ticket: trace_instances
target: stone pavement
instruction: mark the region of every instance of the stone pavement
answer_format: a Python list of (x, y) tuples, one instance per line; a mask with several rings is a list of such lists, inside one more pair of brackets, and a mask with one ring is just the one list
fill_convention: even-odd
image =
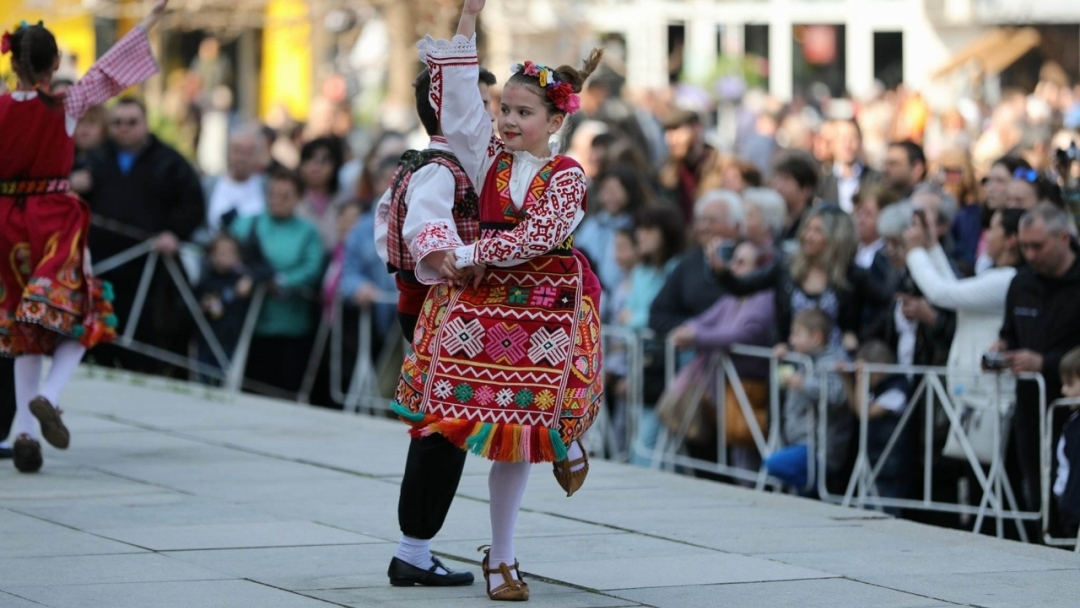
[[(489, 605), (481, 584), (456, 589), (390, 588), (385, 573), (398, 533), (396, 518), (397, 491), (407, 443), (402, 424), (243, 396), (230, 403), (200, 387), (104, 375), (74, 381), (64, 403), (74, 440), (67, 453), (45, 448), (45, 468), (37, 475), (20, 475), (6, 462), (0, 471), (0, 608), (104, 608), (149, 607), (310, 608), (336, 606), (465, 607)], [(532, 607), (595, 608), (627, 606), (777, 608), (914, 608), (954, 606), (1080, 606), (1080, 555), (893, 520), (870, 513), (596, 461), (585, 488), (571, 500), (561, 494), (547, 466), (535, 466), (519, 523), (518, 554), (533, 591)], [(486, 463), (470, 457), (457, 501), (434, 548), (454, 566), (479, 574), (477, 546), (488, 541)]]

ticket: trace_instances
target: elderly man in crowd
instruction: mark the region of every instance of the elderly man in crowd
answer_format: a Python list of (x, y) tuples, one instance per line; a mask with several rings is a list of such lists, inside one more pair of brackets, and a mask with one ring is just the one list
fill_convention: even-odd
[(217, 232), (239, 217), (251, 217), (263, 213), (266, 208), (266, 176), (260, 171), (267, 163), (268, 153), (265, 139), (258, 127), (250, 127), (234, 132), (229, 139), (227, 161), (228, 171), (223, 175), (210, 178), (204, 184), (208, 203), (207, 225), (212, 232)]
[[(1069, 350), (1080, 345), (1080, 316), (1077, 304), (1080, 300), (1080, 248), (1070, 236), (1068, 215), (1059, 208), (1044, 202), (1027, 211), (1020, 221), (1019, 245), (1027, 266), (1019, 269), (1009, 288), (999, 342), (992, 347), (993, 351), (1001, 352), (1013, 373), (1041, 373), (1046, 383), (1046, 404), (1061, 397), (1060, 360)], [(1040, 401), (1038, 387), (1033, 381), (1020, 381), (1016, 390), (1017, 404), (1013, 420), (1013, 438), (1021, 476), (1023, 501), (1029, 511), (1039, 510), (1041, 501), (1039, 408), (1045, 404)], [(1056, 420), (1053, 429), (1053, 446), (1060, 435), (1063, 420)]]

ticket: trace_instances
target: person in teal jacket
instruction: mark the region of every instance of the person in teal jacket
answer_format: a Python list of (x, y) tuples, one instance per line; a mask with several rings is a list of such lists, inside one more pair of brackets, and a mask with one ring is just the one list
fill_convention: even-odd
[(237, 219), (229, 229), (244, 246), (245, 261), (268, 291), (258, 318), (246, 368), (246, 379), (293, 393), (299, 390), (311, 349), (311, 342), (316, 326), (318, 287), (324, 268), (324, 250), (317, 226), (296, 214), (303, 188), (299, 178), (293, 172), (281, 171), (270, 175), (268, 211), (257, 216)]

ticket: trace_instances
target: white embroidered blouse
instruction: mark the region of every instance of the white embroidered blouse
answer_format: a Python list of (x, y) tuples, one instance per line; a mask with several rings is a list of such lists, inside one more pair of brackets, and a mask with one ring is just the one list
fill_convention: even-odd
[[(497, 158), (505, 149), (503, 142), (495, 136), (493, 126), (476, 85), (479, 75), (475, 36), (469, 39), (459, 35), (449, 41), (426, 38), (417, 43), (421, 60), (427, 64), (431, 74), (430, 101), (438, 113), (443, 135), (480, 194)], [(557, 171), (551, 178), (547, 190), (516, 227), (493, 237), (480, 239), (471, 245), (459, 245), (454, 250), (459, 268), (480, 264), (508, 267), (545, 254), (563, 242), (584, 219), (586, 177), (579, 167)], [(511, 200), (519, 211), (524, 205), (529, 187), (536, 175), (556, 154), (556, 150), (546, 157), (539, 158), (525, 151), (513, 151), (514, 160), (509, 186)]]

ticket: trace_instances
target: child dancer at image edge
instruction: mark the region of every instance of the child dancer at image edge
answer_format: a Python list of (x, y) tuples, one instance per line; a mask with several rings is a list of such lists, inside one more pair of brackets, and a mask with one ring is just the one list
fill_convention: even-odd
[(491, 123), (474, 85), (478, 72), (474, 25), (485, 0), (467, 0), (454, 41), (424, 40), (418, 45), (431, 73), (431, 101), (439, 115), (444, 136), (480, 194), (480, 238), (473, 244), (442, 247), (440, 271), (445, 280), (429, 291), (415, 331), (412, 353), (406, 358), (394, 405), (395, 412), (412, 425), (414, 437), (441, 434), (451, 443), (494, 461), (489, 478), (492, 543), (482, 562), (491, 600), (526, 600), (529, 594), (514, 557), (513, 532), (532, 462), (553, 462), (556, 478), (569, 496), (579, 488), (588, 470), (584, 453), (578, 439), (595, 418), (601, 399), (599, 299), (601, 287), (583, 255), (573, 250), (571, 234), (585, 214), (586, 176), (576, 161), (551, 152), (549, 141), (580, 103), (576, 93), (599, 62), (600, 51), (593, 51), (581, 72), (566, 65), (555, 70), (529, 62), (518, 66), (504, 88), (498, 123), (503, 140), (494, 137)]
[[(115, 337), (110, 288), (92, 277), (86, 246), (91, 214), (85, 203), (71, 193), (67, 178), (74, 162), (73, 134), (77, 121), (87, 109), (152, 76), (157, 70), (146, 34), (162, 17), (168, 0), (159, 0), (148, 17), (96, 62), (86, 76), (59, 96), (45, 94), (61, 60), (55, 38), (40, 22), (34, 26), (24, 23), (12, 33), (3, 33), (0, 51), (12, 54), (12, 67), (18, 78), (18, 90), (0, 97), (0, 254), (6, 262), (0, 272), (0, 355), (15, 357), (17, 415), (14, 463), (19, 472), (35, 472), (42, 466), (42, 455), (31, 414), (39, 420), (43, 437), (53, 446), (65, 450), (71, 439), (55, 404), (86, 349)], [(52, 355), (53, 363), (45, 382), (41, 382), (43, 355)]]

